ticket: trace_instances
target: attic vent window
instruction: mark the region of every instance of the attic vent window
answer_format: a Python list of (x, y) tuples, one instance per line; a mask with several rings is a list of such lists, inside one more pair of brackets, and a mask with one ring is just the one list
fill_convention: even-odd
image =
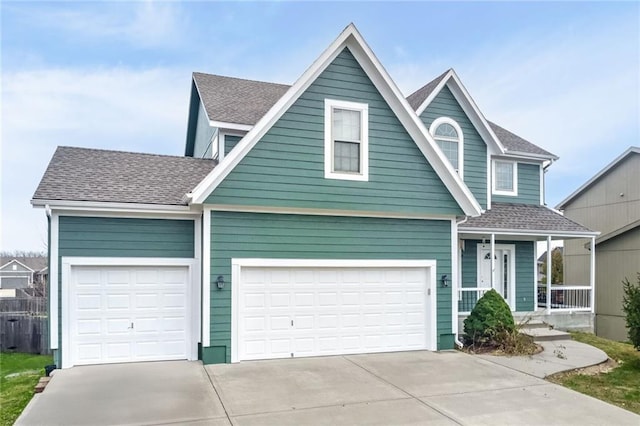
[(368, 181), (368, 105), (359, 103), (325, 99), (325, 178), (335, 179)]
[(458, 174), (463, 177), (463, 133), (459, 125), (453, 119), (446, 117), (440, 117), (432, 123), (429, 130), (441, 151)]

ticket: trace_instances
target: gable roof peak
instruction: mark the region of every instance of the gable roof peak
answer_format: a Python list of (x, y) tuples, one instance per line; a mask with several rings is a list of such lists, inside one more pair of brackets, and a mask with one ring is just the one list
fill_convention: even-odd
[(481, 207), (470, 191), (438, 148), (435, 142), (387, 72), (352, 22), (340, 34), (304, 72), (286, 92), (260, 119), (233, 149), (227, 158), (195, 187), (187, 196), (193, 204), (202, 204), (208, 196), (231, 172), (267, 132), (335, 59), (347, 47), (367, 76), (378, 90), (385, 101), (414, 140), (425, 157), (466, 214), (471, 216), (480, 215)]

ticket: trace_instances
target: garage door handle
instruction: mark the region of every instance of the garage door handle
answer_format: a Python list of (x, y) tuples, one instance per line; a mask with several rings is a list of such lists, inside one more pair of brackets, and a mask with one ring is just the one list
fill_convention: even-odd
[(127, 328), (129, 329), (133, 329), (134, 328), (134, 324), (132, 321), (130, 327)]

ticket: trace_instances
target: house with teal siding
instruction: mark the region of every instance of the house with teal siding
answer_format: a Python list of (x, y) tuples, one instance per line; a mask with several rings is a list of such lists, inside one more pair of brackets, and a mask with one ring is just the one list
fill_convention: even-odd
[(593, 313), (593, 286), (544, 289), (536, 283), (537, 242), (571, 238), (595, 238), (596, 234), (544, 205), (544, 172), (558, 157), (485, 119), (454, 71), (450, 69), (406, 98), (353, 25), (349, 25), (292, 86), (202, 73), (193, 73), (184, 157), (77, 148), (58, 147), (31, 201), (46, 212), (49, 224), (50, 306), (50, 342), (57, 366), (197, 358), (206, 363), (228, 363), (264, 359), (415, 350), (447, 350), (460, 343), (460, 323), (486, 291), (496, 288), (519, 318), (539, 317), (562, 327), (562, 317), (580, 318), (588, 329)]

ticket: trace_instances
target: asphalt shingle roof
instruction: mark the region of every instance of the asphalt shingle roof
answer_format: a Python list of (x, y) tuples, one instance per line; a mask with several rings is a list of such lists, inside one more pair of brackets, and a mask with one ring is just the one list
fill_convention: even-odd
[(241, 124), (254, 125), (285, 93), (290, 87), (289, 85), (277, 84), (195, 72), (193, 76), (195, 83), (208, 116), (210, 120)]
[(58, 200), (133, 203), (168, 205), (187, 205), (183, 200), (186, 193), (194, 189), (217, 164), (216, 160), (194, 158), (69, 147), (58, 147), (53, 156), (33, 197), (34, 200)]
[(406, 98), (408, 102), (415, 112), (429, 96), (450, 70), (447, 70), (439, 76), (422, 87), (410, 95)]
[[(196, 72), (192, 74), (208, 116), (210, 120), (240, 124), (253, 125), (279, 100), (290, 87), (289, 85), (235, 78)], [(489, 121), (490, 126), (500, 141), (508, 151), (541, 155), (556, 158), (553, 154), (541, 148), (496, 124)], [(450, 70), (443, 73), (410, 95), (406, 99), (415, 111), (433, 91)]]
[(488, 120), (488, 123), (500, 141), (507, 150), (508, 151), (542, 155), (556, 158), (555, 155), (545, 150), (498, 125)]
[(36, 257), (14, 256), (2, 256), (0, 259), (0, 267), (4, 266), (13, 260), (17, 260), (19, 262), (35, 271), (39, 271), (43, 269), (48, 266), (48, 261), (47, 257), (42, 257), (38, 256)]
[(591, 230), (544, 206), (538, 205), (515, 204), (505, 203), (492, 203), (491, 209), (484, 212), (481, 216), (469, 218), (467, 222), (459, 226), (460, 230), (469, 229), (489, 229), (528, 230), (561, 232), (592, 232)]

